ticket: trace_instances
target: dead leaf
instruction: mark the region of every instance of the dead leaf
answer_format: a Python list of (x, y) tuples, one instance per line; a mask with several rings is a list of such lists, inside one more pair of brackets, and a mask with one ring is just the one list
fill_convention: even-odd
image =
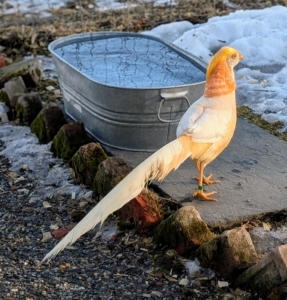
[(70, 268), (70, 263), (64, 263), (59, 265), (60, 269), (64, 270)]
[(186, 286), (190, 284), (190, 282), (187, 278), (183, 278), (179, 281), (179, 285), (181, 285)]
[(55, 87), (50, 85), (46, 87), (46, 90), (49, 91), (55, 90)]
[(43, 237), (41, 241), (41, 242), (45, 242), (50, 239), (52, 238), (51, 232), (50, 231), (48, 232), (44, 232), (42, 233)]
[(32, 45), (35, 44), (36, 39), (38, 35), (38, 33), (34, 33), (31, 38), (31, 43)]
[(157, 291), (152, 291), (151, 294), (155, 295), (160, 298), (161, 296), (162, 298), (162, 293)]
[(140, 240), (136, 239), (134, 240), (125, 240), (124, 244), (126, 245), (130, 245), (138, 242)]
[(268, 223), (262, 222), (262, 225), (265, 230), (270, 231), (271, 229), (271, 225)]
[(228, 287), (229, 285), (230, 284), (226, 281), (219, 281), (219, 279), (217, 283), (219, 288)]
[(51, 208), (52, 206), (48, 203), (50, 202), (44, 201), (43, 200), (43, 204), (42, 202), (44, 208)]
[(56, 224), (51, 224), (50, 227), (51, 230), (55, 230), (59, 229), (59, 226)]
[(88, 203), (88, 201), (81, 201), (79, 204), (80, 209), (81, 208), (87, 205)]
[(8, 171), (7, 176), (13, 179), (19, 176), (18, 175), (16, 172), (11, 172), (13, 171), (9, 172)]
[(98, 231), (95, 236), (94, 236), (92, 240), (94, 240), (98, 238), (102, 235), (102, 232), (100, 231)]
[(73, 246), (66, 246), (65, 250), (66, 249), (73, 250), (79, 249), (77, 247)]
[(164, 273), (164, 277), (169, 281), (173, 282), (177, 282), (179, 281), (170, 276)]
[(63, 264), (59, 265), (59, 266), (61, 270), (65, 270), (67, 268), (65, 264)]
[(55, 89), (54, 92), (55, 96), (60, 97), (61, 95), (61, 90), (57, 89)]

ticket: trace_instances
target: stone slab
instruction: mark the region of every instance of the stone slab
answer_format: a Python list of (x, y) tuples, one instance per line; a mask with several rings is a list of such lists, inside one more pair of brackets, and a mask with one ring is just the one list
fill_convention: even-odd
[[(234, 138), (226, 150), (214, 161), (206, 167), (206, 175), (212, 173), (215, 179), (219, 179), (221, 183), (214, 185), (210, 185), (206, 187), (207, 191), (217, 191), (216, 197), (219, 202), (210, 202), (192, 198), (191, 196), (197, 186), (197, 181), (192, 178), (197, 175), (197, 171), (191, 160), (188, 160), (180, 166), (178, 170), (171, 172), (159, 186), (160, 188), (174, 199), (178, 200), (184, 205), (193, 205), (200, 213), (203, 220), (210, 226), (219, 226), (223, 228), (238, 223), (243, 222), (252, 218), (266, 213), (287, 210), (287, 143), (270, 134), (264, 130), (254, 125), (243, 119), (239, 118)], [(126, 159), (130, 166), (135, 167), (151, 154), (146, 152), (135, 152), (120, 150), (109, 147), (105, 147), (111, 154), (121, 156)]]

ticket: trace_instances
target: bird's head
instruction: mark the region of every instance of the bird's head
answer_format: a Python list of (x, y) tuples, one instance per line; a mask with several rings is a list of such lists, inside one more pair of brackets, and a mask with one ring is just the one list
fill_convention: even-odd
[(236, 84), (234, 78), (234, 74), (233, 69), (239, 62), (243, 57), (235, 48), (229, 47), (223, 47), (213, 56), (208, 66), (206, 74), (206, 83), (204, 95), (210, 97), (215, 96), (219, 96), (234, 91), (236, 88)]

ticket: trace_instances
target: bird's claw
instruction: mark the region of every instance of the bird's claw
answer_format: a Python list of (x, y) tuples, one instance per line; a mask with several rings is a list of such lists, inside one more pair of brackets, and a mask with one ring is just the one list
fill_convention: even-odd
[[(212, 179), (212, 174), (210, 174), (210, 175), (206, 177), (204, 175), (203, 178), (203, 184), (207, 185), (212, 184), (216, 184), (220, 182), (219, 180), (212, 180), (211, 177)], [(197, 177), (193, 178), (196, 179), (198, 182), (199, 180), (199, 178)]]
[(207, 201), (217, 202), (217, 199), (209, 197), (215, 194), (217, 193), (214, 190), (213, 192), (205, 193), (201, 190), (197, 190), (197, 191), (193, 193), (193, 197), (197, 198), (201, 198), (202, 200)]

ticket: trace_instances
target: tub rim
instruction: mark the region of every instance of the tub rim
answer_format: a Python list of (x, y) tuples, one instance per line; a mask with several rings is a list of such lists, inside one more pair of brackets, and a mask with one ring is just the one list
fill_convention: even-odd
[(102, 86), (108, 87), (109, 88), (131, 90), (152, 90), (167, 89), (182, 88), (186, 87), (200, 84), (204, 84), (207, 80), (199, 81), (194, 83), (179, 85), (162, 86), (154, 87), (139, 87), (141, 88), (133, 87), (115, 86), (102, 83), (85, 74), (84, 74), (71, 64), (65, 60), (59, 55), (54, 51), (59, 47), (65, 45), (71, 44), (71, 42), (90, 40), (94, 38), (99, 39), (103, 39), (111, 37), (141, 37), (153, 40), (163, 44), (174, 51), (179, 55), (185, 59), (186, 59), (205, 74), (206, 73), (207, 65), (203, 60), (196, 56), (188, 52), (169, 42), (157, 37), (146, 34), (129, 32), (111, 31), (96, 31), (92, 32), (80, 33), (61, 37), (53, 41), (48, 45), (48, 49), (51, 54), (62, 62), (64, 63), (93, 82)]

